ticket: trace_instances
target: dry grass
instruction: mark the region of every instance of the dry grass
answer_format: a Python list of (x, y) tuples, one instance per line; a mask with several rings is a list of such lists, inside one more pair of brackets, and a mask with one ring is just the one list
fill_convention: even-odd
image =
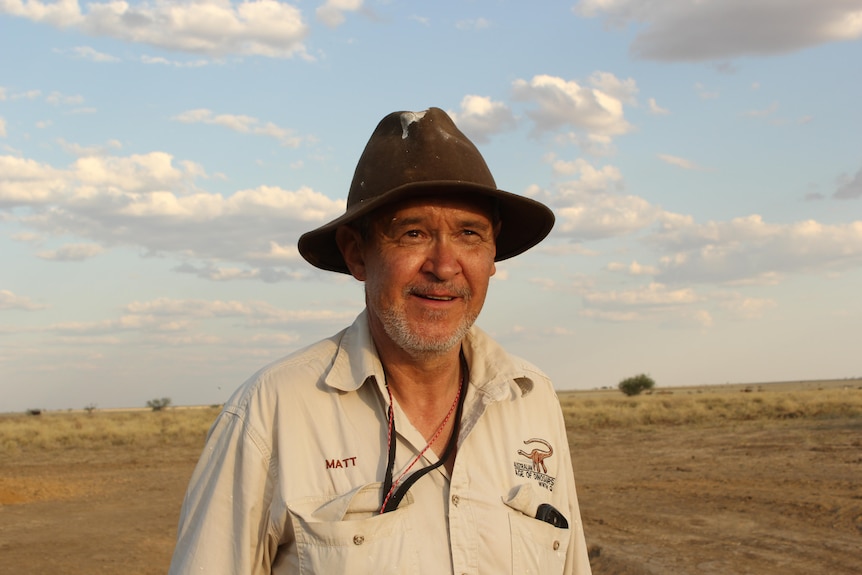
[(148, 411), (95, 411), (91, 413), (73, 412), (47, 412), (37, 416), (21, 414), (11, 414), (0, 417), (0, 456), (45, 451), (79, 448), (95, 450), (120, 446), (134, 446), (138, 448), (147, 448), (170, 444), (175, 446), (186, 444), (202, 445), (206, 433), (218, 413), (216, 408), (196, 408), (192, 409), (171, 409), (158, 412)]
[[(862, 419), (862, 382), (855, 381), (850, 385), (819, 387), (765, 385), (734, 388), (711, 387), (658, 390), (653, 394), (627, 397), (615, 390), (582, 392), (578, 391), (559, 392), (560, 400), (569, 429), (589, 429), (689, 425), (712, 425), (736, 421), (799, 419), (825, 420), (843, 418)], [(216, 407), (173, 408), (159, 412), (145, 411), (48, 412), (39, 415), (12, 414), (0, 416), (0, 455), (17, 455), (78, 448), (94, 451), (124, 446), (147, 449), (163, 446), (201, 446), (206, 433), (218, 413)]]
[(862, 388), (848, 386), (844, 388), (758, 391), (746, 393), (712, 390), (708, 387), (677, 393), (667, 391), (646, 395), (627, 397), (615, 390), (601, 393), (560, 392), (560, 400), (568, 426), (572, 429), (597, 428), (620, 428), (653, 425), (712, 425), (724, 422), (741, 421), (791, 419), (799, 418), (812, 419), (862, 418)]

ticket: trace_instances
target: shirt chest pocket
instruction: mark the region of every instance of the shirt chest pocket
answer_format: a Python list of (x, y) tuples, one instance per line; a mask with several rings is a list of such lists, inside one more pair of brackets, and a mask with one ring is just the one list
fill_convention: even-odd
[(416, 573), (418, 554), (415, 537), (411, 530), (412, 498), (409, 491), (397, 510), (381, 515), (377, 513), (380, 503), (381, 483), (364, 486), (334, 499), (308, 498), (287, 504), (295, 536), (296, 550), (300, 575), (331, 573), (350, 575)]
[(531, 484), (525, 484), (512, 491), (513, 495), (503, 502), (513, 511), (509, 514), (509, 521), (512, 549), (512, 573), (520, 575), (544, 575), (563, 574), (567, 551), (571, 535), (569, 528), (562, 528), (536, 518), (536, 512), (542, 500), (541, 494), (537, 493)]
[(509, 516), (512, 541), (512, 561), (513, 573), (520, 575), (543, 575), (562, 574), (563, 572), (570, 535), (569, 529), (561, 529), (536, 519), (520, 515), (513, 514)]

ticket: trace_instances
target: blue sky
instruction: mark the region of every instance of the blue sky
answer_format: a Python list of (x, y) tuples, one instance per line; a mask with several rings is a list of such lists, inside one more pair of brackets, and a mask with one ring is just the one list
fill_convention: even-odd
[(543, 367), (561, 390), (614, 386), (625, 377), (646, 371), (662, 386), (862, 376), (858, 336), (862, 315), (862, 0), (588, 0), (563, 2), (453, 1), (414, 3), (393, 0), (101, 2), (0, 0), (0, 410), (143, 406), (150, 398), (169, 397), (177, 404), (218, 404), (263, 364), (339, 330), (362, 309), (362, 285), (345, 276), (317, 271), (297, 256), (297, 236), (341, 213), (356, 160), (377, 122), (390, 111), (443, 107), (479, 146), (502, 189), (535, 197), (553, 207), (558, 223), (545, 243), (500, 266), (478, 324), (511, 350)]

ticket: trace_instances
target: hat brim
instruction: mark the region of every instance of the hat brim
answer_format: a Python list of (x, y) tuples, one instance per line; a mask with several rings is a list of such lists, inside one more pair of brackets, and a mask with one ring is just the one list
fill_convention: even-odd
[(477, 194), (496, 199), (501, 227), (496, 243), (495, 261), (501, 261), (519, 255), (539, 243), (550, 233), (555, 221), (554, 213), (545, 205), (529, 198), (494, 188), (466, 182), (440, 181), (425, 181), (405, 184), (375, 198), (362, 202), (334, 220), (302, 235), (297, 245), (302, 257), (318, 269), (350, 274), (336, 242), (336, 230), (341, 226), (349, 223), (383, 206), (408, 197), (453, 195), (458, 194)]

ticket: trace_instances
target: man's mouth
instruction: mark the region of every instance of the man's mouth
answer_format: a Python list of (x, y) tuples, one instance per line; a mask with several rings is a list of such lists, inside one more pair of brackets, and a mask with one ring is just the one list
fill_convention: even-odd
[(451, 296), (442, 296), (426, 294), (417, 294), (426, 299), (430, 299), (436, 301), (450, 301), (455, 298)]

